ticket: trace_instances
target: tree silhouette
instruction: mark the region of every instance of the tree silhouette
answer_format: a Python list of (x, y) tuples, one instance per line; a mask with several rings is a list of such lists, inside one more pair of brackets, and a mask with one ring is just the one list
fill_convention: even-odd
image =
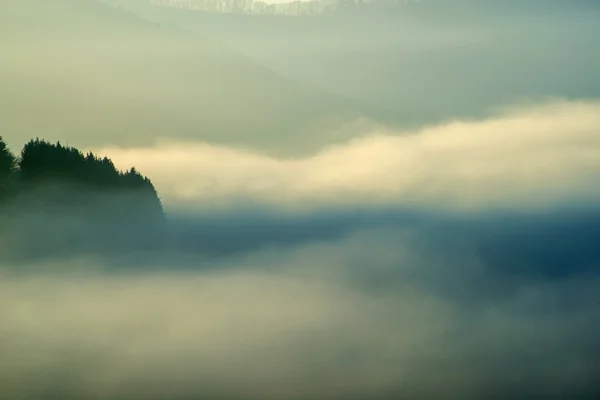
[(6, 144), (0, 135), (0, 200), (4, 200), (9, 193), (12, 179), (16, 166), (16, 157), (11, 153)]
[(4, 142), (0, 140), (0, 180), (3, 196), (0, 200), (4, 204), (9, 203), (5, 214), (10, 214), (10, 231), (16, 246), (25, 252), (43, 255), (59, 252), (107, 252), (154, 248), (161, 245), (165, 235), (166, 221), (161, 202), (151, 181), (133, 168), (123, 172), (118, 170), (109, 158), (96, 156), (92, 153), (84, 154), (76, 148), (35, 138), (25, 144), (18, 159), (8, 150)]

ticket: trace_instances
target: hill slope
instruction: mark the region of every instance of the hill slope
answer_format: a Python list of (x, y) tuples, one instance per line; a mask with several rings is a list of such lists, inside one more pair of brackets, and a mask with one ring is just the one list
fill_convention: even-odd
[(127, 146), (152, 143), (159, 137), (194, 139), (250, 147), (281, 154), (297, 154), (334, 141), (346, 139), (341, 133), (327, 134), (335, 124), (364, 116), (387, 117), (375, 109), (286, 79), (218, 44), (200, 37), (143, 20), (123, 10), (92, 0), (8, 0), (0, 3), (0, 42), (4, 55), (0, 60), (0, 122), (3, 134), (11, 146), (35, 134), (82, 147), (114, 144)]
[(315, 85), (336, 94), (359, 99), (381, 107), (396, 110), (399, 114), (426, 124), (458, 118), (484, 118), (497, 108), (526, 100), (543, 101), (549, 98), (600, 98), (600, 81), (597, 77), (600, 63), (600, 2), (587, 0), (450, 0), (402, 1), (391, 7), (396, 0), (375, 0), (354, 9), (350, 8), (312, 17), (257, 16), (195, 12), (177, 8), (152, 6), (148, 0), (106, 0), (134, 10), (148, 20), (175, 25), (217, 39), (285, 76)]

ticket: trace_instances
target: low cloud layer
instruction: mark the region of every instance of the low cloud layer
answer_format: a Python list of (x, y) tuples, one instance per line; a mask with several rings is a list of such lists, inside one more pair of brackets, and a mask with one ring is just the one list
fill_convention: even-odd
[(0, 398), (22, 399), (270, 399), (527, 398), (538, 396), (557, 398), (589, 398), (598, 393), (594, 379), (600, 369), (596, 355), (600, 325), (597, 300), (598, 279), (578, 276), (558, 280), (510, 281), (508, 274), (483, 264), (467, 251), (454, 255), (425, 251), (415, 232), (407, 229), (375, 229), (362, 231), (342, 239), (285, 250), (253, 253), (229, 258), (187, 271), (180, 270), (175, 257), (161, 269), (139, 274), (102, 272), (102, 266), (74, 260), (54, 266), (46, 261), (44, 270), (77, 267), (79, 273), (25, 274), (5, 269), (0, 285)]
[(374, 206), (387, 204), (467, 210), (481, 208), (536, 208), (568, 201), (590, 201), (598, 198), (600, 190), (597, 184), (600, 170), (600, 103), (566, 101), (534, 106), (515, 107), (504, 111), (495, 117), (479, 121), (455, 121), (414, 132), (389, 132), (379, 129), (367, 132), (360, 138), (322, 150), (311, 156), (300, 158), (276, 158), (250, 151), (198, 142), (187, 143), (164, 141), (151, 148), (106, 148), (98, 150), (115, 160), (118, 166), (134, 165), (152, 178), (166, 203), (173, 205), (191, 204), (202, 208), (247, 202), (279, 207), (358, 205)]

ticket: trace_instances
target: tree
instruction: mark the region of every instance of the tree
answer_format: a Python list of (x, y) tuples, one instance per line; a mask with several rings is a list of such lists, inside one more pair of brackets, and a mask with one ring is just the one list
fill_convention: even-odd
[[(161, 245), (165, 232), (165, 216), (160, 199), (151, 181), (133, 168), (121, 172), (108, 157), (99, 157), (90, 152), (85, 154), (73, 147), (38, 139), (34, 139), (25, 144), (18, 159), (8, 151), (4, 143), (0, 140), (0, 179), (6, 191), (19, 196), (18, 201), (6, 202), (8, 206), (0, 216), (13, 222), (10, 226), (11, 234), (25, 253), (43, 255), (58, 252), (97, 252), (127, 251), (144, 248), (155, 248)], [(27, 218), (31, 223), (20, 223)]]
[(0, 200), (3, 200), (8, 194), (10, 190), (10, 185), (16, 166), (16, 158), (8, 148), (2, 137), (0, 135)]

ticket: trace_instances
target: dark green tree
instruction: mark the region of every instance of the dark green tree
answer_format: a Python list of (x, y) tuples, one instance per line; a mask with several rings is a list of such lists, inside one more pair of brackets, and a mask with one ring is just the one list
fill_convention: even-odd
[(34, 221), (23, 225), (17, 217), (15, 232), (19, 232), (23, 240), (18, 240), (27, 252), (35, 252), (40, 255), (60, 251), (72, 253), (78, 251), (127, 251), (160, 246), (165, 235), (166, 223), (161, 201), (151, 181), (133, 168), (122, 173), (108, 157), (99, 157), (92, 153), (84, 154), (76, 148), (35, 138), (24, 145), (18, 160), (9, 151), (4, 155), (7, 187), (11, 186), (18, 195), (12, 203), (11, 215), (18, 213), (22, 216), (21, 220)]
[(8, 148), (5, 142), (0, 135), (0, 201), (4, 200), (9, 193), (11, 188), (12, 178), (13, 178), (16, 166), (16, 158)]

